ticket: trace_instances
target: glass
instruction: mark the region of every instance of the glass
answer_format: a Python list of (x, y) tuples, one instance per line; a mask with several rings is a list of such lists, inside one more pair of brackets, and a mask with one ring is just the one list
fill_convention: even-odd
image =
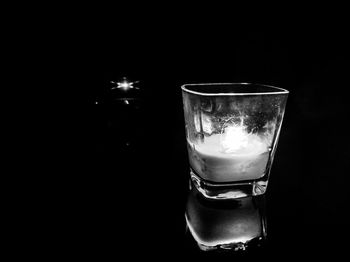
[(243, 83), (221, 83), (217, 84), (187, 84), (182, 86), (182, 90), (184, 110), (186, 133), (190, 167), (190, 177), (193, 184), (205, 197), (215, 199), (224, 199), (237, 198), (264, 194), (268, 183), (269, 175), (279, 136), (287, 99), (289, 92), (284, 89), (266, 85)]

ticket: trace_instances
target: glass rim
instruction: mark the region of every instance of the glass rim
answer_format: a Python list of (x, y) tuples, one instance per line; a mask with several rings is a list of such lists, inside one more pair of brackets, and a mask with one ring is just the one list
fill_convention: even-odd
[[(278, 87), (270, 85), (256, 83), (242, 82), (236, 82), (234, 83), (195, 83), (185, 84), (181, 85), (181, 89), (186, 92), (198, 95), (207, 96), (230, 96), (249, 95), (266, 95), (285, 94), (289, 94), (289, 91), (285, 89)], [(192, 86), (221, 86), (219, 85), (226, 86), (231, 85), (252, 86), (256, 86), (265, 87), (273, 89), (277, 90), (276, 91), (256, 92), (239, 92), (213, 93), (194, 91), (187, 88), (187, 87)]]

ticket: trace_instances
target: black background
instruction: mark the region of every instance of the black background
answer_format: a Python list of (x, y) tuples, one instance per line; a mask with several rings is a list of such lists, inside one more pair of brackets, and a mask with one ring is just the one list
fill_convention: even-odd
[[(68, 168), (60, 182), (62, 186), (57, 200), (63, 213), (58, 212), (57, 236), (59, 236), (58, 253), (68, 250), (79, 256), (99, 258), (109, 256), (116, 258), (123, 256), (168, 259), (175, 257), (213, 258), (209, 255), (199, 254), (186, 245), (184, 215), (188, 186), (188, 168), (180, 85), (185, 83), (202, 82), (255, 82), (279, 86), (290, 91), (284, 120), (267, 193), (268, 244), (265, 248), (252, 254), (236, 255), (241, 258), (277, 257), (322, 254), (340, 255), (346, 252), (348, 219), (347, 211), (348, 183), (348, 150), (347, 103), (348, 75), (346, 52), (346, 31), (344, 22), (326, 17), (300, 16), (296, 15), (285, 17), (280, 11), (276, 15), (241, 13), (234, 9), (221, 13), (215, 11), (203, 13), (190, 11), (181, 13), (167, 11), (147, 13), (124, 8), (116, 10), (102, 11), (97, 18), (89, 12), (90, 20), (75, 24), (70, 31), (70, 40), (65, 43), (70, 49), (73, 60), (67, 64), (73, 80), (69, 84), (80, 89), (79, 110), (73, 121), (79, 128), (73, 131), (72, 147), (63, 152), (73, 156), (74, 168)], [(96, 98), (102, 97), (109, 80), (117, 80), (124, 76), (139, 81), (145, 95), (142, 109), (133, 117), (140, 140), (126, 148), (120, 146), (118, 132), (109, 134), (105, 108), (94, 104)], [(127, 128), (119, 120), (124, 110), (109, 111), (112, 120), (123, 129)]]

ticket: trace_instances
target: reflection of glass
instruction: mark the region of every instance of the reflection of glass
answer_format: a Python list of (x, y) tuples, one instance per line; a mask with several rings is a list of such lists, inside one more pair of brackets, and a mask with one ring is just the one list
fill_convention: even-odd
[(192, 84), (182, 86), (187, 141), (191, 171), (191, 180), (201, 193), (208, 198), (237, 198), (247, 196), (264, 194), (266, 190), (269, 174), (279, 135), (288, 94), (287, 90), (270, 86), (250, 84)]
[(267, 234), (266, 227), (265, 204), (265, 195), (221, 201), (214, 201), (206, 199), (194, 188), (189, 193), (185, 215), (188, 229), (201, 250), (205, 251), (226, 249), (235, 250), (244, 250), (260, 246), (266, 240)]

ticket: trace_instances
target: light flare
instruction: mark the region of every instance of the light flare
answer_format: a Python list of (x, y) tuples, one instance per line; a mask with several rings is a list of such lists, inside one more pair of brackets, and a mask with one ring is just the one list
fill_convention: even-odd
[(129, 81), (128, 80), (128, 79), (124, 77), (122, 81), (119, 82), (111, 81), (112, 84), (117, 85), (111, 88), (112, 90), (115, 89), (122, 89), (123, 91), (127, 91), (131, 89), (140, 89), (136, 87), (133, 85), (137, 83), (140, 81), (133, 81), (135, 82)]

